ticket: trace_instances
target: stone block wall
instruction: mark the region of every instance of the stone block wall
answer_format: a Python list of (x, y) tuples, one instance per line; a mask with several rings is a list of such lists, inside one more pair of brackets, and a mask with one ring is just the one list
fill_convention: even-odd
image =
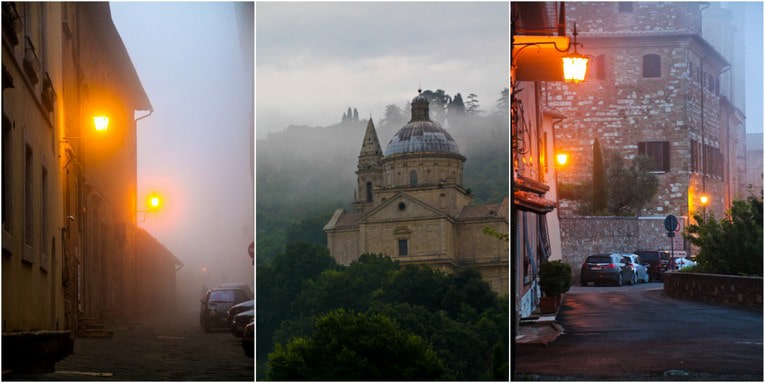
[(664, 274), (664, 292), (673, 298), (721, 304), (755, 310), (762, 312), (763, 308), (763, 279), (759, 277), (746, 277), (726, 275), (673, 272)]
[[(562, 251), (562, 260), (571, 265), (574, 273), (574, 281), (578, 281), (582, 263), (587, 256), (596, 253), (618, 252), (631, 253), (637, 250), (652, 250), (656, 249), (669, 250), (671, 246), (676, 250), (683, 250), (683, 242), (681, 234), (677, 233), (672, 246), (663, 225), (664, 217), (603, 217), (581, 216), (562, 216), (560, 220)], [(678, 217), (679, 221), (683, 221), (683, 217)]]

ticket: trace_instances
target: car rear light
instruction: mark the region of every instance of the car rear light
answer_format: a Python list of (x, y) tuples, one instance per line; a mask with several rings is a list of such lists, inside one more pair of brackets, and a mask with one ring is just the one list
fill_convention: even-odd
[(613, 269), (617, 267), (613, 264), (609, 264), (603, 267), (606, 267), (604, 268)]

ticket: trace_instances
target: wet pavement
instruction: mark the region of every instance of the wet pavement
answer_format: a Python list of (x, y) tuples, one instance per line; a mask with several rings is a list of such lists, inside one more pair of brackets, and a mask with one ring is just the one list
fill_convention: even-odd
[(554, 339), (546, 341), (556, 333), (540, 322), (525, 328), (522, 324), (520, 334), (530, 338), (525, 344), (516, 340), (513, 356), (514, 371), (513, 380), (643, 380), (656, 381), (679, 380), (720, 380), (733, 381), (748, 380), (763, 381), (763, 313), (701, 303), (677, 300), (665, 295), (659, 282), (634, 286), (612, 287), (572, 287), (557, 318), (562, 331)]
[(183, 321), (167, 319), (136, 325), (107, 326), (114, 334), (112, 338), (78, 338), (75, 342), (74, 353), (56, 364), (56, 372), (45, 374), (18, 374), (3, 372), (2, 380), (39, 381), (119, 381), (134, 380), (157, 381), (165, 380), (186, 381), (254, 381), (254, 359), (246, 356), (241, 344), (241, 338), (234, 337), (227, 329), (220, 329), (206, 334), (195, 321), (199, 314), (190, 313), (183, 316)]

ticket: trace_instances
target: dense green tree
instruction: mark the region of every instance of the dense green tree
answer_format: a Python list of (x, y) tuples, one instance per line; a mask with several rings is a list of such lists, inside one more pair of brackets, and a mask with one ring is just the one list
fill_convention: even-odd
[(336, 268), (337, 264), (324, 247), (302, 243), (287, 245), (285, 251), (272, 260), (269, 265), (257, 266), (256, 291), (256, 323), (258, 336), (257, 341), (258, 355), (266, 356), (272, 345), (272, 336), (282, 321), (296, 315), (295, 309), (292, 304), (302, 289), (304, 281), (314, 278), (326, 270)]
[(316, 210), (311, 212), (307, 212), (306, 216), (298, 221), (291, 224), (287, 231), (286, 240), (286, 244), (304, 242), (310, 244), (315, 244), (325, 246), (327, 245), (327, 238), (323, 228), (329, 221), (335, 210), (332, 206), (321, 210)]
[(316, 329), (311, 337), (293, 339), (286, 346), (278, 345), (269, 356), (268, 369), (268, 379), (273, 380), (345, 380), (358, 381), (381, 380), (444, 380), (451, 379), (438, 356), (424, 339), (407, 331), (401, 330), (397, 324), (388, 317), (380, 314), (355, 313), (344, 310), (337, 310), (321, 316), (316, 322)]
[(650, 157), (641, 155), (637, 157), (628, 164), (619, 152), (613, 151), (608, 156), (609, 160), (607, 168), (608, 190), (607, 210), (609, 214), (618, 216), (631, 215), (638, 215), (643, 206), (653, 199), (658, 189), (659, 179), (650, 171), (653, 167), (653, 161)]
[(750, 196), (746, 201), (738, 200), (734, 201), (725, 218), (718, 220), (702, 211), (697, 211), (694, 217), (697, 222), (687, 227), (684, 236), (693, 244), (699, 247), (700, 251), (696, 259), (697, 263), (696, 271), (711, 273), (735, 275), (754, 275), (761, 276), (763, 268), (763, 200)]
[(359, 259), (343, 269), (326, 271), (313, 280), (307, 282), (296, 303), (301, 309), (303, 313), (313, 315), (324, 313), (337, 308), (343, 308), (364, 311), (370, 306), (372, 299), (384, 289), (392, 273), (399, 269), (399, 264), (388, 257), (378, 254), (365, 253), (361, 255)]
[(593, 159), (592, 182), (592, 189), (593, 189), (591, 206), (594, 214), (599, 215), (603, 215), (607, 208), (608, 198), (606, 186), (605, 169), (599, 140), (596, 138), (593, 145)]
[(379, 303), (370, 308), (370, 312), (383, 314), (396, 321), (402, 329), (421, 336), (431, 345), (438, 356), (443, 362), (450, 375), (454, 376), (456, 380), (480, 380), (485, 379), (487, 372), (487, 360), (490, 360), (491, 348), (491, 343), (484, 339), (475, 327), (478, 322), (470, 323), (464, 323), (451, 318), (443, 311), (431, 311), (422, 306), (407, 303)]

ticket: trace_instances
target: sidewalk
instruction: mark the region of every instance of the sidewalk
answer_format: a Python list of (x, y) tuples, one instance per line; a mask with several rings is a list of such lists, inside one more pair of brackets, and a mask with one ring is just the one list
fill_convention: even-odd
[(529, 318), (521, 320), (518, 332), (515, 338), (515, 344), (536, 344), (547, 345), (554, 341), (560, 335), (564, 332), (563, 327), (556, 323), (557, 316), (565, 301), (565, 294), (557, 311), (553, 314), (539, 314), (539, 316), (533, 316)]

